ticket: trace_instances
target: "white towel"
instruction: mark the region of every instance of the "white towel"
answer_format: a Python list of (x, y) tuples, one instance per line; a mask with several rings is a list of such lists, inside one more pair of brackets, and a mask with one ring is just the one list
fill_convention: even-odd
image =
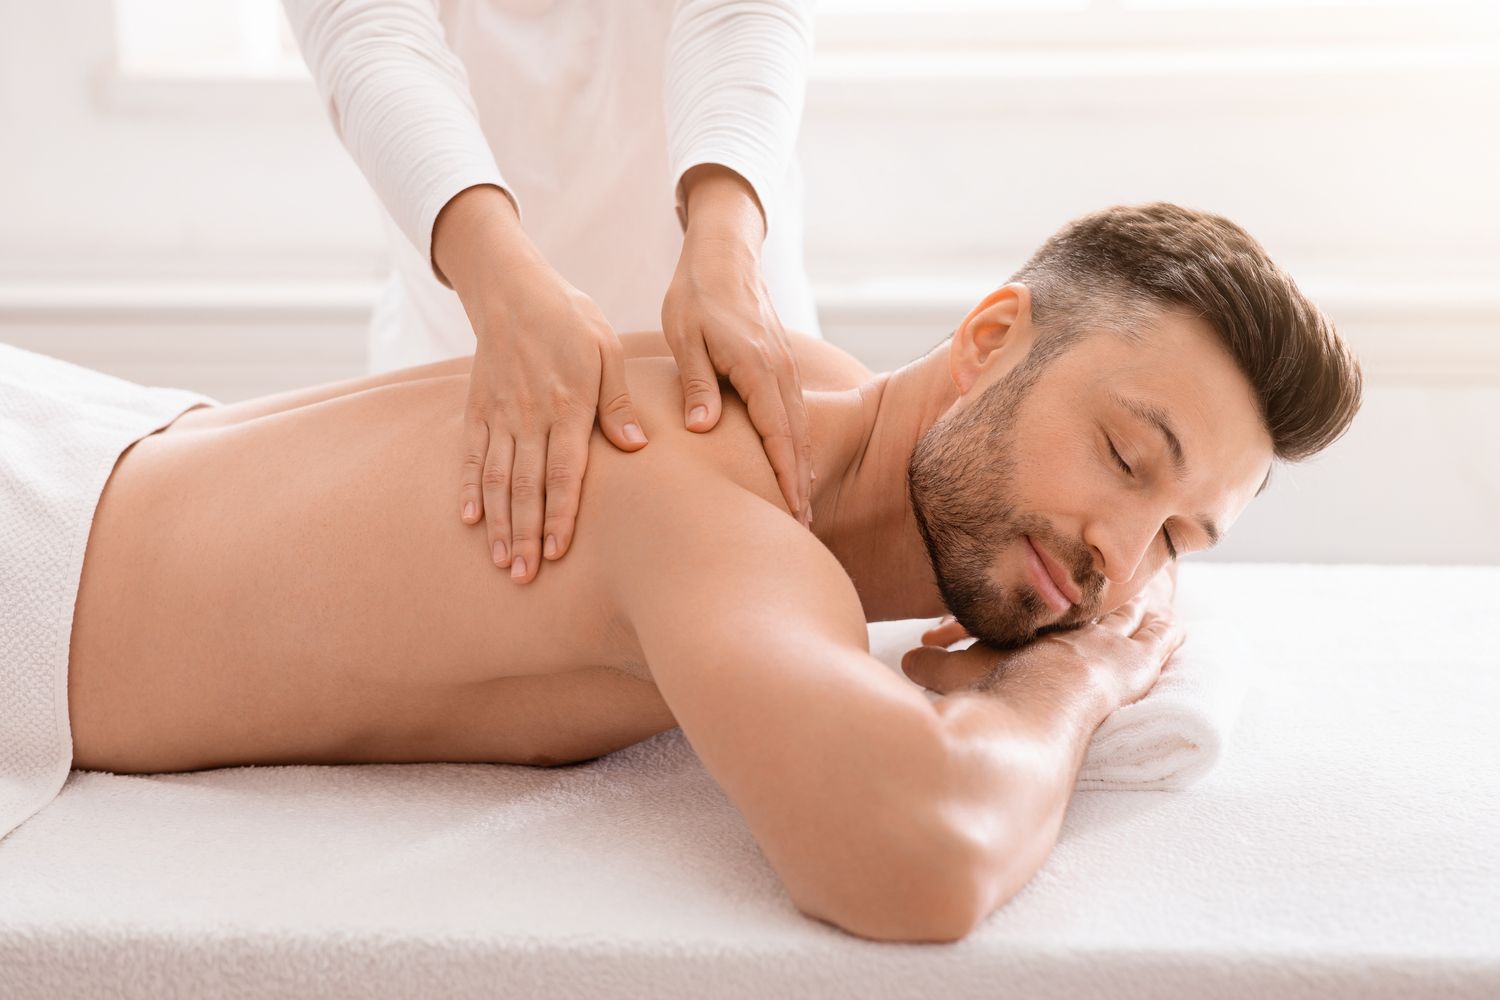
[[(1080, 789), (1182, 789), (1197, 783), (1213, 769), (1226, 749), (1249, 686), (1250, 670), (1244, 635), (1228, 619), (1195, 606), (1178, 591), (1178, 613), (1187, 638), (1164, 667), (1156, 684), (1139, 700), (1116, 709), (1095, 731), (1075, 786)], [(903, 677), (899, 662), (905, 651), (920, 644), (920, 634), (940, 619), (926, 619), (871, 624), (871, 653)], [(974, 642), (965, 638), (949, 648), (962, 649)], [(928, 691), (930, 700), (940, 697)]]
[(68, 713), (67, 671), (74, 605), (96, 504), (120, 454), (133, 442), (161, 428), (193, 405), (218, 401), (186, 390), (148, 387), (0, 343), (0, 839), (51, 801), (65, 782), (73, 757)]

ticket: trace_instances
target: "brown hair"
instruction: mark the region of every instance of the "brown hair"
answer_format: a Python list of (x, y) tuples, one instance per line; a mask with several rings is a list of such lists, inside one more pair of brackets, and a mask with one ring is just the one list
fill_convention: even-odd
[(1321, 451), (1345, 433), (1362, 401), (1362, 374), (1358, 360), (1327, 319), (1248, 233), (1224, 217), (1162, 202), (1132, 206), (1116, 206), (1075, 219), (1051, 236), (1011, 278), (1030, 288), (1039, 349), (1050, 357), (1092, 327), (1113, 326), (1128, 335), (1149, 308), (1181, 308), (1203, 318), (1218, 334), (1253, 388), (1278, 459), (1297, 461)]

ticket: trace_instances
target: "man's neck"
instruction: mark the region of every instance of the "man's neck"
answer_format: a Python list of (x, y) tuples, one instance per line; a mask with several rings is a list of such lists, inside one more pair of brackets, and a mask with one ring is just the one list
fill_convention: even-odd
[(958, 397), (947, 368), (947, 350), (939, 349), (897, 371), (879, 374), (855, 390), (806, 393), (813, 444), (814, 470), (819, 474), (813, 485), (813, 532), (837, 557), (854, 582), (868, 621), (938, 616), (945, 612), (923, 541), (907, 496), (907, 465), (918, 439)]

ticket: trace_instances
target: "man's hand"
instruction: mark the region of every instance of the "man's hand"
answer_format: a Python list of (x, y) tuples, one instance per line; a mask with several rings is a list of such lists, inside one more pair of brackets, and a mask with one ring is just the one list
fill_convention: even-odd
[(1175, 572), (1158, 574), (1137, 597), (1093, 623), (1071, 631), (1050, 634), (1015, 650), (999, 650), (980, 642), (952, 653), (944, 648), (968, 634), (950, 617), (922, 634), (923, 646), (906, 652), (901, 667), (912, 680), (944, 696), (960, 691), (989, 691), (1000, 685), (1006, 678), (1041, 672), (1072, 680), (1086, 679), (1100, 694), (1106, 714), (1145, 695), (1155, 683), (1163, 666), (1183, 640), (1172, 613), (1171, 601), (1175, 591)]
[(705, 432), (716, 426), (722, 411), (718, 375), (726, 375), (745, 403), (791, 512), (810, 525), (811, 439), (797, 366), (788, 338), (775, 311), (760, 268), (759, 247), (764, 237), (763, 220), (747, 183), (731, 170), (711, 164), (690, 169), (683, 181), (688, 201), (688, 223), (680, 259), (662, 306), (662, 330), (680, 368), (685, 403), (684, 422), (690, 430)]
[(497, 188), (482, 185), (460, 193), (443, 210), (434, 229), (434, 258), (462, 300), (477, 339), (465, 412), (465, 445), (460, 494), (461, 518), (471, 525), (486, 517), (488, 548), (497, 567), (509, 566), (512, 579), (525, 584), (535, 578), (542, 558), (560, 559), (571, 545), (595, 413), (604, 436), (623, 451), (638, 450), (647, 443), (629, 400), (621, 341), (594, 303), (559, 275), (525, 238), (508, 198)]
[[(1170, 561), (1148, 584), (1143, 593), (1147, 595), (1151, 607), (1157, 610), (1170, 609), (1175, 593), (1178, 565), (1176, 561)], [(939, 622), (922, 633), (921, 640), (924, 646), (948, 647), (961, 640), (970, 637), (966, 629), (951, 615), (945, 615)]]

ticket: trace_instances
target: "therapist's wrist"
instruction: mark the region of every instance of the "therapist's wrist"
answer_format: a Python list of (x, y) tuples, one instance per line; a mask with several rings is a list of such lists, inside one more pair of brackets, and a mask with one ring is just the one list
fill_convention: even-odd
[(765, 238), (765, 221), (760, 204), (750, 184), (739, 173), (718, 164), (701, 164), (684, 173), (682, 181), (686, 211), (685, 242), (708, 241), (740, 248), (758, 258)]
[(476, 185), (456, 194), (440, 211), (434, 224), (432, 246), (433, 264), (467, 307), (504, 294), (507, 276), (548, 265), (522, 228), (514, 204), (505, 192), (492, 185)]

